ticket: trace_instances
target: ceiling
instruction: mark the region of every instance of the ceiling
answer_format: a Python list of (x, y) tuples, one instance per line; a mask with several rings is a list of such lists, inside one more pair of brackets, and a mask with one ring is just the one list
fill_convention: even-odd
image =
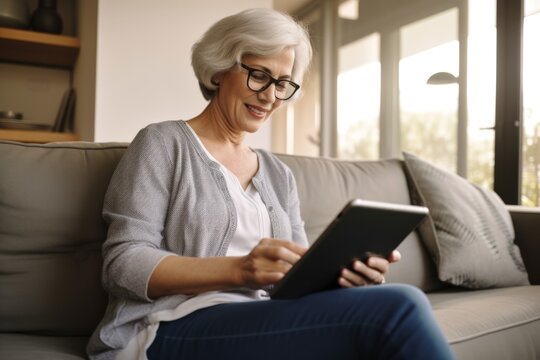
[(308, 4), (308, 3), (313, 0), (273, 0), (273, 8), (277, 10), (286, 12), (291, 14), (303, 7), (304, 5)]

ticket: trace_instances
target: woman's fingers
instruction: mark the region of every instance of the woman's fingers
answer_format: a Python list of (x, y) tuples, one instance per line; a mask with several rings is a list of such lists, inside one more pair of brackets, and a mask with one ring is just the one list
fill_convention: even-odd
[(348, 269), (344, 269), (341, 271), (341, 275), (339, 280), (339, 284), (343, 287), (350, 287), (361, 286), (369, 284), (368, 280), (358, 273), (355, 272)]
[(290, 241), (285, 240), (265, 238), (265, 239), (260, 240), (259, 245), (264, 246), (278, 248), (286, 249), (297, 255), (302, 256), (307, 250), (307, 248), (298, 245)]
[(353, 270), (367, 281), (367, 283), (378, 284), (384, 283), (385, 279), (384, 276), (388, 271), (388, 262), (384, 259), (375, 257), (371, 257), (364, 263), (358, 260), (353, 263)]
[(386, 259), (383, 258), (374, 256), (367, 259), (365, 264), (359, 261), (358, 261), (354, 263), (359, 263), (360, 268), (363, 265), (369, 269), (380, 273), (384, 275), (384, 274), (388, 273), (390, 264), (390, 262)]
[(278, 264), (284, 262), (293, 265), (299, 260), (301, 256), (305, 253), (306, 249), (295, 244), (289, 241), (274, 239), (263, 239), (252, 251), (253, 255), (258, 257), (272, 264), (274, 263)]
[(254, 247), (250, 253), (243, 258), (242, 265), (243, 277), (248, 286), (257, 288), (261, 286), (272, 284), (280, 280), (299, 259), (304, 254), (307, 249), (288, 241), (276, 239), (263, 239)]
[(394, 263), (400, 261), (401, 259), (401, 253), (397, 250), (393, 250), (388, 258), (388, 260), (390, 263)]
[(343, 269), (340, 277), (338, 281), (341, 287), (350, 287), (367, 285), (372, 284), (380, 284), (385, 283), (385, 279), (384, 275), (388, 272), (390, 261), (383, 258), (377, 257), (369, 257), (365, 263), (358, 260), (354, 261), (352, 265), (352, 269)]

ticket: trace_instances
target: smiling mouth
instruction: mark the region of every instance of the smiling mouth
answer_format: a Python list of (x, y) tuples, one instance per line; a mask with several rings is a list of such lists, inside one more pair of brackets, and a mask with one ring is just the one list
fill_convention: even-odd
[(258, 117), (264, 117), (268, 111), (260, 109), (260, 108), (252, 106), (253, 105), (246, 104), (246, 106), (250, 112), (257, 116)]

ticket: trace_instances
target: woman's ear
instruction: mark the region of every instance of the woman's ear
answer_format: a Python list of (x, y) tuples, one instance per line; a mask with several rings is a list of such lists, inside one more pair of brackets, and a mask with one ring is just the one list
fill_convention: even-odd
[(224, 72), (220, 72), (212, 76), (211, 81), (212, 84), (219, 87), (219, 85), (223, 77)]

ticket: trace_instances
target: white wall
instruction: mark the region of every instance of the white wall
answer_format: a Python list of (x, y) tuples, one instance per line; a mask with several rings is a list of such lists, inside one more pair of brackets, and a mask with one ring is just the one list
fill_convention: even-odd
[[(188, 119), (200, 113), (207, 104), (201, 94), (190, 64), (192, 44), (198, 40), (211, 24), (223, 17), (251, 7), (272, 7), (272, 0), (162, 0), (158, 1), (146, 0), (118, 0), (116, 1), (99, 1), (96, 74), (95, 141), (131, 141), (139, 129), (150, 123), (173, 119)], [(253, 147), (271, 149), (271, 126), (265, 126), (256, 134), (248, 136), (247, 143)]]

